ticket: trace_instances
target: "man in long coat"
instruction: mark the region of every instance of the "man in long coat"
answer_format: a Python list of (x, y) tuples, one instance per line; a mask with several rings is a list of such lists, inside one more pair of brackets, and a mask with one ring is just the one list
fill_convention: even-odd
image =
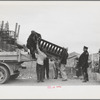
[(61, 62), (61, 66), (60, 70), (61, 68), (62, 81), (67, 81), (67, 78), (66, 67), (65, 67), (67, 63), (68, 54), (67, 50), (68, 52), (68, 48), (66, 48), (63, 53), (61, 60), (60, 64)]
[(83, 82), (85, 82), (89, 81), (88, 77), (88, 73), (87, 70), (89, 66), (88, 63), (88, 59), (89, 55), (88, 51), (88, 47), (84, 46), (83, 51), (84, 51), (79, 58), (79, 65), (82, 69), (83, 77), (84, 78)]
[(35, 56), (36, 47), (38, 39), (42, 38), (40, 37), (42, 36), (38, 33), (34, 31), (31, 31), (31, 33), (27, 40), (27, 47), (30, 51), (30, 55), (31, 54), (33, 59), (37, 58)]

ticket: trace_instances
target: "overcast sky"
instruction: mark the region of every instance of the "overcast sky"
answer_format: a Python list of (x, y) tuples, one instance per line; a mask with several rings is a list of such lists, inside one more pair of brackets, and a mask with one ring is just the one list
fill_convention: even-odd
[(82, 52), (82, 49), (84, 45), (88, 46), (89, 47), (89, 51), (90, 53), (97, 52), (99, 52), (98, 51), (100, 47), (100, 1), (12, 1), (0, 1), (0, 21), (4, 20), (5, 22), (8, 21), (10, 25), (10, 29), (15, 30), (15, 25), (16, 21), (20, 26), (21, 24), (19, 39), (21, 42), (26, 43), (27, 39), (31, 32), (31, 30), (34, 30), (42, 35), (42, 38), (49, 41), (59, 45), (63, 47), (67, 47), (69, 48), (69, 52), (73, 52), (74, 51), (80, 53)]

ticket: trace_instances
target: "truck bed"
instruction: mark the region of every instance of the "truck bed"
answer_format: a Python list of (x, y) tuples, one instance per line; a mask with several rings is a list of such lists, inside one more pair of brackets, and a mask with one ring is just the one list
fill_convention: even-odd
[(28, 54), (26, 53), (28, 52), (22, 52), (24, 53), (20, 52), (0, 52), (0, 61), (7, 62), (20, 62), (31, 61), (32, 59), (30, 55)]

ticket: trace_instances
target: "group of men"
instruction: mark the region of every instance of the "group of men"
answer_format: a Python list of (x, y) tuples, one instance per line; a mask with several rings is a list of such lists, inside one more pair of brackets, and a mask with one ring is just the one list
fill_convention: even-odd
[[(39, 47), (39, 40), (41, 37), (38, 33), (35, 37), (34, 35), (34, 31), (29, 37), (27, 41), (27, 46), (29, 50), (30, 48), (30, 52), (31, 54), (33, 59), (36, 59), (37, 64), (36, 67), (37, 78), (37, 82), (44, 82), (45, 76), (45, 69), (46, 71), (46, 75), (48, 80), (49, 78), (49, 60), (48, 55), (47, 57), (46, 52), (45, 48), (44, 50)], [(54, 79), (57, 79), (58, 77), (58, 71), (60, 71), (62, 79), (62, 81), (67, 81), (68, 77), (67, 79), (66, 67), (68, 55), (68, 49), (63, 49), (65, 50), (61, 59), (50, 59), (52, 61), (54, 61), (54, 70), (55, 74)], [(84, 78), (83, 82), (85, 82), (89, 81), (88, 77), (87, 68), (89, 67), (88, 62), (89, 53), (88, 52), (88, 47), (84, 46), (83, 51), (84, 51), (79, 58), (78, 63), (78, 68), (80, 67), (82, 69), (82, 73)]]
[[(35, 53), (37, 60), (36, 73), (37, 71), (37, 82), (44, 82), (45, 76), (45, 69), (46, 71), (46, 75), (48, 80), (49, 78), (49, 60), (48, 56), (45, 54), (45, 50), (41, 50), (40, 51), (39, 46), (37, 42), (37, 48)], [(65, 64), (66, 66), (68, 56), (66, 55), (68, 55), (67, 52), (68, 51), (64, 51), (66, 52), (65, 56), (64, 54), (60, 62), (59, 61), (56, 57), (56, 59), (54, 58), (49, 59), (51, 60), (51, 62), (54, 62), (52, 67), (54, 68), (54, 79), (57, 79), (58, 77), (58, 69), (60, 68), (62, 79), (62, 81), (67, 81), (67, 75), (65, 69)], [(59, 66), (60, 65), (62, 66)]]

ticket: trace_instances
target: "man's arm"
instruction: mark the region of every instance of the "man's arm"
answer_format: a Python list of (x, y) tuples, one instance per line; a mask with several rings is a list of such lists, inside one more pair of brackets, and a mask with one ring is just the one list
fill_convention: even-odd
[(39, 49), (38, 42), (37, 44), (37, 50), (39, 54), (40, 54), (45, 58), (48, 56)]
[(42, 53), (41, 52), (39, 48), (38, 44), (37, 42), (37, 47), (36, 45), (38, 53)]
[(48, 56), (46, 54), (42, 52), (42, 56), (45, 58)]

